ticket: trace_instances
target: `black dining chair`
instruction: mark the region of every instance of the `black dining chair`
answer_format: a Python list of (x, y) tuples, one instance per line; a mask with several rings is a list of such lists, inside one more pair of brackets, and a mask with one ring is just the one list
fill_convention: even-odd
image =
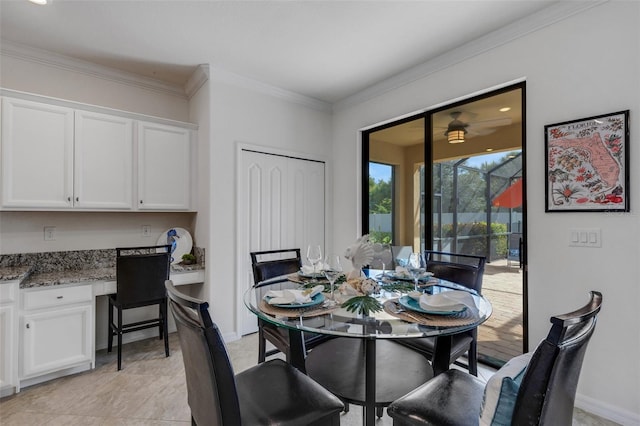
[(551, 317), (552, 326), (547, 336), (534, 351), (512, 359), (490, 378), (486, 385), (476, 377), (456, 369), (448, 370), (392, 403), (387, 410), (393, 421), (393, 426), (424, 425), (440, 425), (475, 426), (479, 424), (530, 425), (571, 425), (577, 385), (587, 345), (595, 329), (596, 319), (602, 305), (602, 293), (591, 290), (589, 303), (572, 313)]
[(190, 297), (177, 291), (171, 281), (165, 283), (169, 299), (169, 305), (175, 320), (182, 353), (187, 385), (187, 398), (191, 412), (192, 424), (212, 426), (219, 425), (291, 425), (339, 425), (343, 404), (338, 398), (307, 376), (289, 364), (279, 359), (270, 360), (235, 375), (220, 331), (209, 315), (207, 302)]
[[(108, 296), (109, 305), (108, 309), (108, 352), (112, 351), (113, 337), (117, 335), (117, 369), (121, 371), (122, 357), (122, 334), (149, 328), (158, 327), (160, 339), (164, 339), (166, 357), (170, 355), (169, 350), (167, 314), (167, 300), (164, 282), (169, 279), (170, 271), (170, 245), (124, 248), (116, 248), (116, 270), (117, 292)], [(128, 309), (158, 305), (158, 315), (149, 319), (128, 323), (123, 323), (123, 311)], [(114, 307), (117, 312), (117, 322), (114, 322)]]
[[(298, 272), (302, 265), (299, 247), (293, 249), (258, 251), (250, 253), (254, 282), (254, 286), (259, 287), (263, 281), (280, 276)], [(266, 357), (280, 352), (284, 353), (288, 362), (291, 360), (291, 345), (289, 339), (289, 331), (285, 329), (258, 318), (258, 362), (264, 362)], [(307, 351), (322, 342), (328, 340), (329, 336), (321, 336), (316, 334), (305, 332), (303, 342)], [(268, 341), (276, 348), (266, 352), (266, 342)]]
[[(426, 250), (425, 255), (428, 271), (433, 272), (435, 277), (459, 284), (481, 294), (486, 258), (482, 256), (478, 256)], [(450, 363), (462, 364), (457, 360), (467, 353), (467, 367), (470, 374), (477, 376), (477, 327), (472, 330), (451, 336), (451, 342)], [(413, 339), (400, 339), (399, 343), (415, 350), (432, 359), (435, 352), (435, 347), (438, 338), (432, 337)]]

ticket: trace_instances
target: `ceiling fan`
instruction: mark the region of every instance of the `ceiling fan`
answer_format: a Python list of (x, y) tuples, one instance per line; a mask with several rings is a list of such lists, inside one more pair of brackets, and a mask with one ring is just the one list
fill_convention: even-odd
[[(493, 119), (463, 122), (460, 118), (463, 112), (459, 111), (454, 111), (449, 114), (453, 121), (448, 123), (444, 134), (447, 138), (448, 142), (453, 144), (465, 142), (465, 136), (468, 135), (469, 137), (487, 135), (495, 132), (496, 128), (497, 127), (509, 125), (513, 122), (510, 117), (504, 117)], [(464, 114), (472, 118), (478, 114), (466, 112)], [(444, 129), (442, 126), (440, 129)]]

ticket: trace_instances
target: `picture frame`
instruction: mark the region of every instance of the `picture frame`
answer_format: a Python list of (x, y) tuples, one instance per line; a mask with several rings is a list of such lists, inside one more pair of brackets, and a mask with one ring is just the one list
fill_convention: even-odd
[(629, 200), (629, 110), (617, 112), (553, 124), (545, 125), (545, 212), (628, 212), (630, 207)]

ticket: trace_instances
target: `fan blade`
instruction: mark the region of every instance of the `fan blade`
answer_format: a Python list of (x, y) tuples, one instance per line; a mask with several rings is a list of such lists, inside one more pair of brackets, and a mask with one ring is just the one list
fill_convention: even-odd
[(512, 124), (512, 119), (508, 117), (502, 117), (500, 118), (492, 119), (476, 121), (474, 122), (468, 123), (470, 127), (480, 127), (484, 128), (491, 127), (497, 127), (506, 126)]

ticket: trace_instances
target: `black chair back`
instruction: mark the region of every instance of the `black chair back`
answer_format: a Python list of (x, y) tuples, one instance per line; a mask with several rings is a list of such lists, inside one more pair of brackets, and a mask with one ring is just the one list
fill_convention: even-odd
[(486, 260), (484, 256), (479, 256), (427, 250), (424, 252), (427, 263), (427, 270), (434, 273), (436, 277), (459, 284), (476, 291), (480, 294), (482, 287), (482, 283)]
[(251, 252), (250, 255), (252, 263), (252, 267), (254, 280), (254, 286), (265, 280), (279, 276), (294, 273), (300, 270), (302, 265), (300, 251), (299, 247), (294, 249), (275, 250)]
[[(131, 307), (141, 304), (147, 305), (151, 301), (165, 299), (166, 293), (164, 282), (169, 279), (170, 269), (170, 254), (171, 246), (160, 246), (143, 247), (131, 248), (116, 248), (117, 301), (125, 307)], [(141, 254), (135, 253), (142, 250), (155, 251)], [(164, 252), (154, 252), (159, 249), (164, 249)], [(132, 252), (135, 254), (126, 254), (122, 252)]]
[(204, 425), (241, 425), (241, 417), (234, 373), (222, 337), (218, 328), (211, 320), (208, 310), (208, 303), (179, 293), (169, 280), (166, 285), (170, 308), (174, 317), (181, 346), (187, 385), (188, 401), (195, 424)]
[(546, 339), (539, 344), (529, 363), (524, 377), (520, 386), (511, 424), (523, 425), (554, 424), (571, 424), (578, 380), (587, 345), (595, 329), (597, 315), (601, 309), (602, 293), (591, 290), (591, 298), (589, 303), (580, 309), (570, 313), (551, 317), (552, 327)]
[[(457, 369), (448, 370), (394, 402), (388, 407), (388, 413), (393, 419), (394, 426), (417, 425), (466, 425), (475, 426), (492, 422), (519, 426), (538, 425), (571, 425), (577, 385), (587, 345), (595, 329), (596, 319), (601, 307), (603, 297), (600, 292), (590, 291), (590, 301), (578, 310), (551, 318), (552, 327), (545, 340), (540, 343), (532, 354), (517, 358), (511, 366), (507, 365), (497, 372), (487, 383)], [(522, 380), (518, 387), (517, 381), (522, 375)], [(518, 369), (526, 367), (524, 374)]]

